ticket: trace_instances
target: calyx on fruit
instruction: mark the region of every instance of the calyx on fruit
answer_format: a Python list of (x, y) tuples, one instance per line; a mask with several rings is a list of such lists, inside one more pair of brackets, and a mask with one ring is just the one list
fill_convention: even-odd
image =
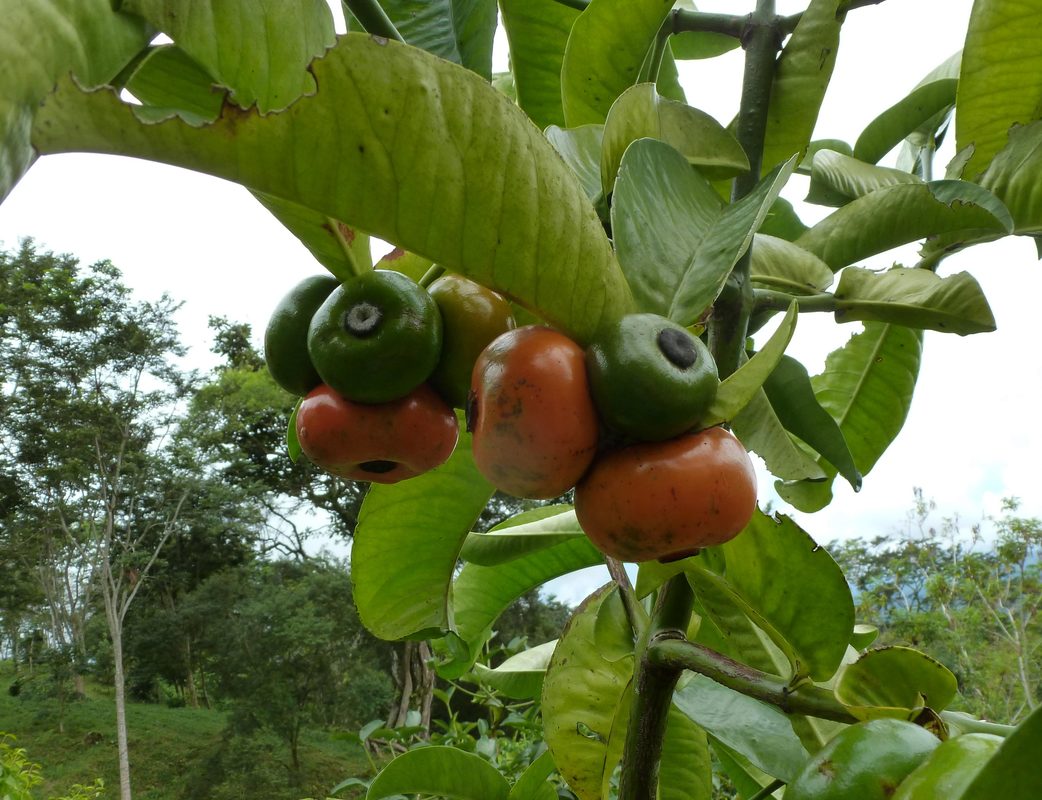
[(729, 431), (716, 427), (662, 442), (632, 444), (599, 457), (575, 489), (575, 509), (578, 521), (591, 542), (605, 554), (624, 561), (674, 560), (696, 554), (701, 548), (724, 543), (740, 533), (749, 522), (756, 508), (756, 478), (752, 463), (742, 444)]
[(657, 314), (639, 313), (625, 316), (617, 323), (599, 332), (587, 350), (587, 362), (592, 396), (605, 424), (617, 432), (641, 441), (662, 441), (695, 428), (715, 397), (719, 383), (716, 364), (708, 349), (699, 338), (683, 327)]
[(381, 403), (401, 398), (426, 381), (438, 363), (442, 341), (441, 315), (435, 302), (425, 290), (405, 275), (389, 270), (371, 270), (351, 279), (332, 292), (314, 314), (309, 327), (307, 348), (312, 362), (323, 382), (347, 399), (362, 403)]
[(458, 423), (454, 413), (429, 385), (422, 384), (403, 398), (380, 404), (362, 404), (345, 399), (327, 385), (318, 386), (301, 402), (296, 415), (296, 432), (302, 451), (319, 467), (342, 478), (381, 483), (394, 483), (424, 473), (445, 462), (452, 453), (458, 438)]
[(264, 336), (264, 356), (269, 371), (276, 383), (291, 394), (304, 396), (322, 382), (312, 362), (307, 350), (308, 331), (314, 313), (339, 285), (339, 281), (330, 275), (316, 275), (304, 279), (291, 289), (281, 300), (269, 319)]
[(571, 488), (588, 468), (596, 452), (599, 430), (596, 410), (589, 393), (583, 348), (567, 337), (545, 326), (529, 325), (501, 334), (481, 353), (474, 368), (467, 410), (468, 429), (473, 432), (473, 454), (478, 469), (497, 489), (519, 497), (544, 499), (556, 497)]

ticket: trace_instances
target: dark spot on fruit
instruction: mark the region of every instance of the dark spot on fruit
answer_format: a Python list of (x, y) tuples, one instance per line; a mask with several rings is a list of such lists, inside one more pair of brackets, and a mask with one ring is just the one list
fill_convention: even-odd
[(386, 460), (373, 460), (360, 463), (359, 468), (364, 472), (375, 474), (385, 474), (390, 472), (397, 468), (398, 464), (397, 462)]

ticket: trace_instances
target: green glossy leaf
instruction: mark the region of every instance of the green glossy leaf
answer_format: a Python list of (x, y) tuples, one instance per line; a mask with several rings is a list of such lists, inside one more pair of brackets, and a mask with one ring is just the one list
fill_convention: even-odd
[(555, 786), (547, 780), (555, 770), (555, 766), (549, 750), (545, 751), (528, 766), (511, 789), (509, 800), (557, 800), (558, 795)]
[(673, 0), (592, 0), (575, 21), (568, 39), (561, 74), (563, 108), (568, 127), (604, 122), (612, 104), (621, 93), (635, 83), (646, 55), (673, 4)]
[(875, 164), (894, 148), (923, 125), (941, 113), (949, 111), (955, 104), (958, 81), (956, 77), (942, 78), (922, 84), (905, 97), (875, 118), (863, 131), (856, 141), (853, 153), (854, 157), (864, 162)]
[(303, 206), (263, 192), (253, 192), (254, 197), (312, 253), (316, 260), (340, 280), (344, 281), (372, 267), (371, 252), (369, 248), (370, 236), (346, 224)]
[(829, 151), (849, 157), (853, 155), (851, 146), (843, 140), (833, 139), (816, 139), (809, 143), (801, 159), (796, 171), (800, 174), (810, 175), (812, 166), (815, 158), (819, 152)]
[(380, 258), (374, 269), (389, 269), (397, 271), (419, 281), (433, 265), (433, 261), (398, 247), (396, 247)]
[(0, 4), (0, 72), (4, 77), (0, 84), (0, 202), (5, 198), (36, 157), (30, 140), (34, 116), (39, 105), (58, 79), (71, 71), (84, 86), (99, 86), (113, 79), (147, 44), (153, 33), (135, 16), (114, 12), (110, 0), (3, 0)]
[(623, 659), (612, 662), (602, 657), (595, 646), (594, 628), (599, 605), (614, 585), (609, 585), (595, 592), (580, 605), (565, 628), (548, 668), (543, 685), (542, 704), (545, 740), (561, 775), (580, 800), (600, 800), (603, 783), (616, 764), (607, 760), (608, 745), (620, 706), (632, 676), (632, 659)]
[(727, 178), (749, 169), (748, 158), (732, 134), (711, 116), (691, 106), (660, 96), (653, 83), (642, 83), (625, 90), (611, 106), (604, 127), (600, 172), (604, 195), (611, 193), (625, 150), (632, 142), (642, 138), (658, 139), (672, 146), (711, 180)]
[(112, 93), (82, 94), (67, 82), (45, 104), (35, 141), (41, 152), (80, 150), (118, 153), (164, 161), (210, 173), (312, 208), (484, 283), (531, 308), (581, 342), (604, 322), (632, 310), (629, 291), (596, 213), (571, 171), (517, 108), (474, 73), (413, 48), (359, 34), (347, 34), (328, 55), (310, 66), (320, 90), (279, 114), (225, 113), (215, 124), (195, 129), (177, 120), (143, 126)]
[(895, 247), (938, 234), (969, 229), (988, 229), (1000, 233), (1012, 231), (1013, 221), (1003, 203), (988, 190), (967, 182), (943, 180), (921, 185), (898, 185), (880, 189), (853, 201), (831, 214), (796, 240), (797, 244), (820, 257), (834, 270)]
[(857, 650), (863, 650), (870, 646), (877, 638), (879, 634), (879, 629), (875, 626), (867, 624), (855, 624), (851, 638), (851, 646)]
[(670, 37), (670, 47), (675, 60), (692, 60), (713, 58), (731, 51), (739, 47), (741, 42), (736, 38), (727, 35), (710, 32), (692, 31), (683, 31)]
[(525, 650), (512, 656), (495, 668), (490, 668), (481, 664), (475, 664), (472, 673), (478, 681), (495, 689), (507, 697), (517, 699), (535, 699), (540, 696), (544, 675), (557, 642), (554, 640)]
[(755, 622), (787, 656), (796, 676), (808, 676), (817, 681), (827, 680), (835, 673), (844, 656), (854, 623), (854, 610), (850, 589), (842, 572), (829, 553), (791, 519), (784, 516), (772, 518), (758, 511), (740, 536), (721, 546), (726, 562), (724, 577), (729, 585), (753, 612)]
[(956, 107), (956, 149), (960, 151), (972, 146), (974, 152), (964, 172), (971, 180), (983, 172), (994, 156), (1006, 146), (1009, 129), (1016, 124), (1023, 124), (1038, 119), (1042, 102), (1042, 54), (1029, 32), (1034, 31), (1042, 11), (1042, 0), (976, 0), (970, 20), (963, 53)]
[(406, 751), (387, 764), (373, 780), (366, 795), (366, 800), (381, 800), (395, 795), (420, 793), (464, 800), (507, 800), (510, 787), (506, 780), (492, 764), (480, 756), (449, 746), (429, 746)]
[(298, 411), (304, 398), (299, 398), (291, 413), (288, 423), (286, 437), (287, 453), (292, 463), (297, 463), (302, 453), (302, 450), (296, 430), (296, 420)]
[(123, 0), (121, 10), (139, 15), (167, 34), (220, 84), (231, 89), (231, 99), (244, 110), (254, 107), (262, 114), (285, 108), (300, 96), (313, 93), (316, 87), (314, 78), (307, 70), (309, 63), (335, 43), (332, 15), (324, 0), (303, 0), (296, 2), (281, 0), (227, 0), (217, 4), (198, 0)]
[(845, 666), (839, 676), (835, 688), (835, 696), (853, 715), (862, 720), (884, 717), (895, 717), (913, 721), (926, 706), (935, 711), (943, 710), (956, 696), (958, 689), (957, 679), (943, 664), (921, 652), (908, 647), (892, 646), (867, 651), (854, 662)]
[[(175, 45), (163, 45), (155, 48), (140, 62), (124, 86), (147, 107), (154, 107), (153, 111), (165, 112), (166, 116), (176, 113), (191, 124), (201, 124), (215, 120), (219, 115), (225, 99), (226, 91), (216, 86), (214, 80), (207, 71), (180, 48)], [(164, 114), (153, 114), (151, 119), (163, 119)]]
[(599, 652), (605, 659), (612, 661), (631, 656), (635, 648), (634, 633), (630, 625), (619, 591), (617, 587), (605, 596), (598, 609), (594, 629), (595, 644)]
[(568, 506), (564, 511), (548, 516), (540, 514), (530, 522), (506, 526), (499, 526), (485, 533), (471, 533), (464, 543), (460, 557), (471, 563), (484, 566), (495, 566), (555, 545), (585, 536), (575, 517), (575, 512)]
[(839, 207), (879, 189), (902, 184), (923, 184), (921, 179), (907, 172), (891, 168), (875, 166), (831, 150), (821, 150), (814, 157), (811, 175), (811, 182), (806, 202)]
[(836, 15), (842, 0), (811, 0), (779, 58), (769, 103), (763, 160), (763, 169), (768, 170), (796, 155), (801, 155), (811, 141), (821, 104), (831, 77), (838, 49), (842, 17)]
[(841, 273), (840, 282), (835, 292), (836, 304), (835, 321), (873, 320), (962, 335), (995, 331), (995, 320), (981, 287), (969, 273), (964, 272), (943, 278), (928, 270), (896, 267), (883, 273), (848, 266)]
[(565, 117), (562, 102), (561, 73), (565, 50), (571, 28), (580, 12), (554, 0), (500, 0), (499, 4), (509, 45), (511, 70), (514, 77), (518, 104), (541, 129), (551, 125), (565, 126)]
[(778, 709), (725, 687), (702, 675), (695, 675), (685, 686), (675, 692), (674, 703), (677, 708), (727, 747), (744, 756), (754, 765), (769, 775), (787, 781), (792, 780), (802, 767), (809, 754), (793, 731), (789, 718)]
[(798, 238), (809, 229), (797, 215), (791, 203), (783, 198), (779, 198), (775, 200), (760, 226), (759, 230), (761, 234), (773, 236), (791, 242)]
[(1042, 707), (1036, 709), (1008, 736), (966, 789), (956, 800), (973, 800), (977, 798), (1026, 798), (1042, 796), (1042, 772), (1038, 768), (1038, 755), (1042, 750)]
[(790, 162), (764, 179), (750, 195), (734, 205), (724, 205), (709, 182), (687, 164), (685, 157), (664, 142), (642, 138), (629, 146), (624, 155), (615, 186), (611, 216), (618, 257), (630, 281), (640, 309), (659, 313), (684, 325), (692, 324), (716, 298), (736, 262), (748, 247), (754, 234), (791, 172), (794, 162)]
[(1014, 128), (1009, 132), (1009, 144), (996, 155), (980, 180), (981, 185), (990, 190), (1006, 204), (1015, 221), (1015, 230), (1019, 233), (1042, 233), (1042, 122), (1035, 122), (1028, 125)]
[(675, 698), (668, 712), (667, 727), (663, 742), (659, 771), (658, 800), (713, 800), (712, 762), (705, 730), (679, 709)]
[(760, 389), (743, 409), (732, 420), (733, 431), (747, 448), (761, 457), (772, 475), (784, 481), (823, 481), (827, 474), (807, 450), (797, 444), (781, 422), (764, 391)]
[(476, 72), (487, 80), (491, 80), (493, 37), (496, 25), (496, 3), (492, 0), (382, 0), (381, 5), (388, 17), (408, 44), (423, 49), (449, 61), (460, 64)]
[[(443, 660), (438, 666), (439, 674), (449, 679), (457, 677), (469, 669), (499, 615), (522, 595), (554, 578), (591, 566), (603, 563), (603, 557), (584, 537), (572, 539), (496, 566), (487, 567), (469, 563), (464, 565), (452, 587), (454, 618), (460, 642), (434, 643)], [(453, 645), (457, 646), (457, 652), (450, 651)]]
[(722, 382), (712, 403), (703, 417), (703, 428), (733, 420), (753, 399), (780, 361), (793, 335), (798, 317), (798, 306), (794, 301), (776, 330), (756, 354)]
[(602, 196), (600, 158), (604, 127), (600, 125), (585, 125), (577, 128), (565, 129), (552, 124), (545, 131), (546, 137), (578, 177), (588, 198), (595, 202)]
[(855, 464), (840, 427), (830, 414), (823, 409), (816, 398), (808, 373), (803, 365), (792, 357), (784, 355), (763, 386), (772, 407), (785, 429), (796, 436), (821, 455), (847, 480), (856, 491), (861, 488), (862, 477)]
[[(908, 413), (920, 366), (922, 350), (922, 332), (901, 326), (869, 322), (862, 333), (855, 335), (842, 347), (831, 353), (827, 359), (824, 372), (811, 379), (818, 401), (839, 424), (859, 472), (866, 475), (899, 432)], [(783, 499), (802, 511), (817, 511), (831, 500), (831, 477), (836, 473), (829, 467), (829, 481), (814, 483), (775, 484)]]
[(462, 543), (493, 491), (474, 466), (467, 434), (461, 434), (460, 441), (448, 462), (437, 469), (394, 485), (372, 485), (360, 508), (352, 546), (352, 576), (354, 584), (354, 598), (361, 620), (374, 635), (386, 639), (426, 636), (453, 628), (451, 583)]
[(770, 776), (753, 766), (749, 761), (732, 750), (715, 738), (710, 737), (711, 747), (724, 772), (737, 789), (741, 798), (749, 798), (753, 797), (772, 781)]

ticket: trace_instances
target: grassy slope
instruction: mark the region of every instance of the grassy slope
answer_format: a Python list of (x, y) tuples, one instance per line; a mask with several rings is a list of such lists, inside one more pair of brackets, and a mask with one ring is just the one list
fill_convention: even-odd
[[(228, 750), (223, 735), (226, 720), (221, 712), (147, 704), (131, 703), (127, 708), (132, 783), (136, 800), (202, 800), (206, 798), (233, 798), (262, 797), (266, 800), (299, 800), (304, 797), (324, 797), (327, 790), (348, 775), (365, 775), (369, 766), (359, 746), (337, 741), (318, 731), (305, 736), (301, 754), (304, 777), (300, 786), (290, 786), (283, 763), (288, 763), (288, 747), (268, 738), (226, 756), (220, 764), (217, 755)], [(117, 797), (118, 780), (114, 706), (110, 693), (97, 686), (88, 687), (88, 698), (66, 706), (64, 733), (58, 733), (58, 701), (27, 691), (15, 698), (7, 692), (13, 674), (9, 663), (0, 662), (0, 730), (17, 736), (16, 745), (26, 749), (30, 758), (41, 764), (45, 782), (36, 792), (41, 799), (65, 792), (73, 783), (90, 783), (96, 776), (104, 779), (110, 797)], [(250, 762), (235, 770), (228, 768), (237, 760)]]

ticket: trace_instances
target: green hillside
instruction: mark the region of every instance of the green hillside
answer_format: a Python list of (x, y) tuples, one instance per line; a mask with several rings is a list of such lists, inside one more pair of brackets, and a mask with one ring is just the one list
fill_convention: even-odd
[[(254, 736), (227, 738), (223, 712), (130, 702), (127, 709), (133, 789), (136, 800), (298, 800), (305, 797), (324, 797), (329, 788), (347, 776), (367, 774), (368, 762), (360, 746), (335, 739), (328, 733), (315, 731), (306, 733), (301, 749), (302, 774), (295, 782), (290, 772), (288, 748), (275, 737), (260, 732)], [(110, 790), (106, 797), (117, 797), (118, 778), (114, 704), (103, 686), (89, 685), (86, 699), (70, 703), (65, 708), (63, 732), (58, 732), (59, 702), (32, 686), (14, 697), (8, 692), (13, 676), (10, 664), (0, 662), (0, 730), (17, 736), (17, 746), (27, 749), (30, 758), (41, 765), (45, 781), (35, 792), (40, 799), (62, 794), (74, 783), (89, 783), (100, 776)]]

